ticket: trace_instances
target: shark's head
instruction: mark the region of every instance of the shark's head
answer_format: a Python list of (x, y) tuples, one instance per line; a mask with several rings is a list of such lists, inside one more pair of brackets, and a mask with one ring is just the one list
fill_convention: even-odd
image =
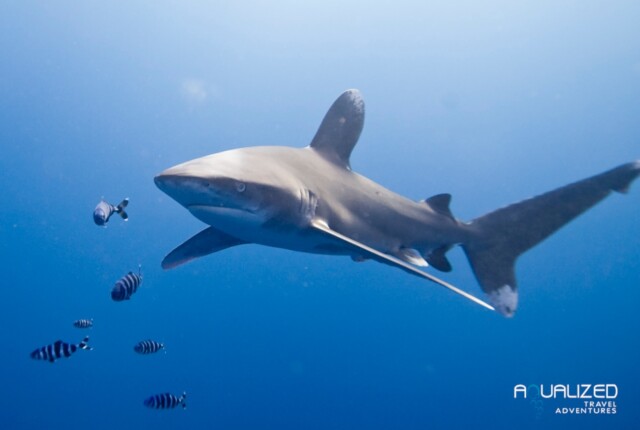
[[(255, 147), (231, 150), (192, 160), (167, 169), (155, 177), (155, 183), (159, 188), (186, 208), (196, 217), (202, 221), (239, 237), (243, 230), (252, 226), (260, 227), (267, 223), (276, 224), (281, 220), (283, 224), (289, 224), (301, 215), (313, 210), (309, 197), (300, 183), (287, 169), (283, 169), (282, 159), (289, 155), (278, 153), (283, 150), (272, 147)], [(292, 147), (284, 150), (295, 151)]]
[[(243, 241), (293, 249), (315, 249), (315, 246), (301, 246), (297, 239), (290, 240), (288, 233), (305, 235), (312, 219), (316, 217), (316, 208), (320, 206), (317, 196), (330, 194), (323, 184), (340, 183), (338, 177), (350, 170), (349, 158), (362, 130), (364, 118), (364, 103), (358, 90), (348, 90), (337, 99), (328, 111), (310, 145), (304, 148), (293, 148), (281, 146), (260, 146), (236, 149), (218, 153), (186, 162), (167, 169), (155, 177), (155, 183), (163, 191), (190, 211), (195, 217), (232, 237)], [(324, 211), (329, 206), (324, 203)]]

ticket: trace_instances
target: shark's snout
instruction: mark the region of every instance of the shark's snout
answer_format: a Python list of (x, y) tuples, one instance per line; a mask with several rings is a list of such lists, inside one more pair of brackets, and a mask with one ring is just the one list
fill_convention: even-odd
[(154, 181), (157, 187), (166, 194), (184, 206), (200, 202), (202, 199), (200, 195), (203, 191), (202, 180), (188, 171), (183, 166), (179, 165), (165, 170), (154, 177)]
[(166, 176), (162, 175), (163, 174), (159, 174), (154, 177), (154, 182), (158, 188), (162, 189), (163, 186), (166, 180)]
[(181, 178), (182, 177), (164, 173), (167, 171), (161, 173), (154, 177), (154, 181), (157, 187), (164, 192), (171, 195), (170, 191), (179, 187), (181, 182)]
[(194, 168), (195, 163), (191, 162), (179, 164), (166, 169), (155, 176), (154, 181), (158, 184), (162, 183), (172, 178), (192, 176), (197, 173)]
[(197, 160), (193, 162), (184, 163), (170, 168), (160, 173), (154, 177), (154, 182), (159, 189), (185, 207), (190, 210), (196, 206), (221, 207), (231, 207), (247, 209), (255, 206), (249, 197), (248, 199), (245, 192), (247, 187), (245, 183), (225, 176), (213, 174), (218, 171), (210, 166), (205, 166)]
[(187, 189), (191, 188), (202, 180), (206, 175), (206, 170), (197, 162), (192, 161), (173, 166), (161, 172), (154, 177), (154, 182), (158, 188), (173, 198), (181, 202), (177, 197), (176, 193), (183, 193)]

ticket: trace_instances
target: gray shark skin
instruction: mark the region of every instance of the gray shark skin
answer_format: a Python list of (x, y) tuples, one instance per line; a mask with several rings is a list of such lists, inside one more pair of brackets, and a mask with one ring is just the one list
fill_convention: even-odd
[[(192, 260), (233, 246), (252, 243), (310, 253), (351, 256), (356, 262), (371, 259), (390, 265), (443, 286), (485, 307), (510, 318), (517, 308), (517, 287), (515, 275), (515, 263), (518, 256), (603, 199), (613, 191), (625, 192), (633, 180), (640, 175), (640, 161), (635, 161), (530, 199), (502, 208), (466, 223), (456, 219), (449, 209), (450, 195), (442, 194), (417, 202), (407, 199), (352, 171), (349, 160), (364, 125), (364, 103), (359, 90), (347, 90), (335, 101), (327, 113), (310, 145), (303, 148), (262, 146), (234, 149), (199, 158), (171, 167), (155, 177), (156, 185), (209, 227), (189, 239), (166, 256), (162, 263), (163, 268), (170, 269)], [(481, 288), (487, 295), (490, 305), (417, 267), (430, 265), (443, 272), (452, 270), (445, 253), (455, 245), (462, 245)]]

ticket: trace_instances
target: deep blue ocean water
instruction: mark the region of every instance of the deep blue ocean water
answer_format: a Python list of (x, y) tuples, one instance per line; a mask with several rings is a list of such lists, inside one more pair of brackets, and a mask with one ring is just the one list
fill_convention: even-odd
[[(514, 319), (505, 319), (436, 286), (374, 262), (355, 264), (348, 258), (310, 255), (252, 245), (232, 248), (167, 272), (159, 267), (164, 255), (204, 226), (154, 186), (153, 175), (174, 164), (225, 149), (257, 145), (307, 146), (329, 105), (346, 88), (360, 88), (367, 104), (365, 127), (351, 160), (353, 169), (405, 196), (418, 200), (446, 191), (453, 195), (452, 212), (466, 221), (496, 208), (640, 158), (640, 4), (634, 1), (444, 2), (401, 1), (386, 3), (326, 0), (321, 2), (270, 1), (54, 2), (8, 1), (0, 4), (0, 254), (2, 263), (0, 428), (11, 429), (54, 428), (131, 429), (388, 429), (529, 428), (632, 429), (640, 419), (640, 312), (640, 184), (635, 183), (626, 197), (615, 194), (519, 259), (520, 307)], [(515, 384), (617, 384), (616, 414), (598, 415), (555, 414), (557, 408), (582, 406), (582, 400), (514, 400)], [(78, 343), (86, 333), (94, 349), (51, 364), (29, 359), (31, 350), (59, 339)], [(90, 216), (101, 196), (114, 203), (129, 196), (129, 222), (113, 217), (106, 228), (95, 227)], [(115, 303), (108, 296), (115, 280), (142, 264), (144, 284), (129, 302)], [(474, 294), (482, 295), (460, 248), (448, 253), (455, 270), (442, 278)], [(165, 391), (188, 394), (186, 410), (155, 411), (143, 407), (144, 398)], [(135, 343), (149, 337), (165, 343), (167, 352), (143, 357), (132, 352)], [(78, 318), (94, 318), (94, 328), (83, 331), (71, 326)]]

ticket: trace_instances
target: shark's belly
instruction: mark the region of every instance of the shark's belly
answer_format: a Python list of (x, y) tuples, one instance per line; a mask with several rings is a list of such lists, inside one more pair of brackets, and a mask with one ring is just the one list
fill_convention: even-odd
[(299, 222), (284, 221), (276, 217), (268, 218), (264, 216), (227, 208), (216, 208), (204, 206), (192, 206), (188, 208), (194, 216), (209, 225), (245, 242), (286, 249), (301, 252), (340, 255), (348, 255), (352, 253), (345, 246), (309, 227), (308, 223), (297, 220)]

